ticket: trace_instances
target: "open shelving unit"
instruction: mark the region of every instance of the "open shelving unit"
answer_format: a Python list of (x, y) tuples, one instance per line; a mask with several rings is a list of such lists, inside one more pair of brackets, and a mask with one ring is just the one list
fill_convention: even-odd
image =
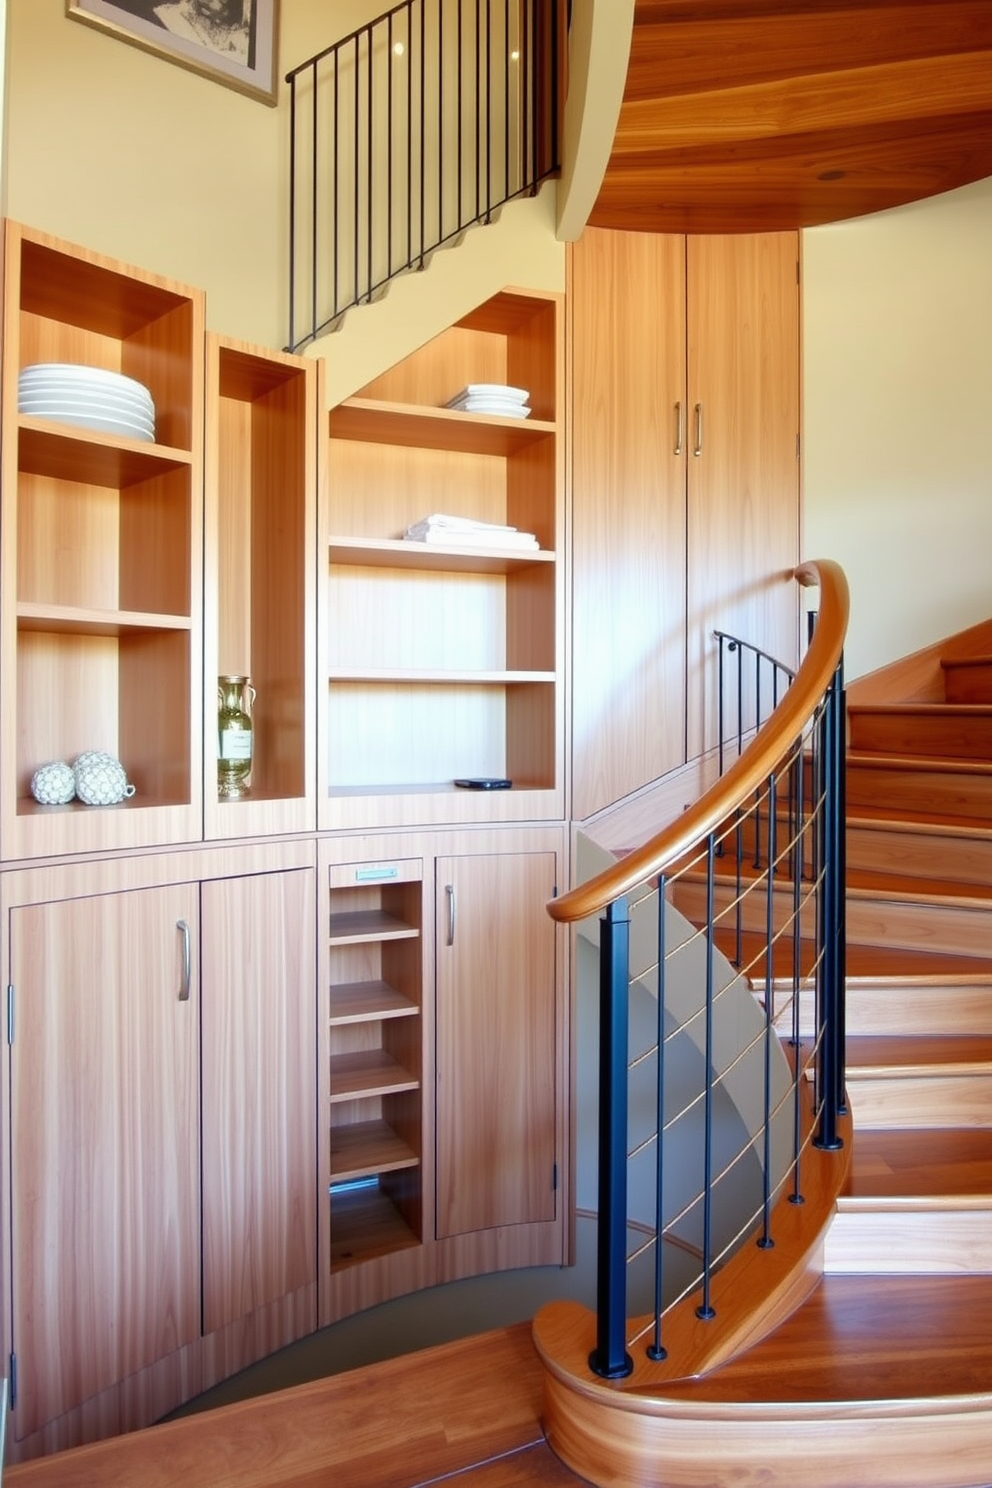
[(217, 574), (215, 601), (205, 617), (205, 717), (216, 718), (218, 675), (249, 676), (256, 695), (252, 712), (253, 754), (249, 788), (242, 798), (218, 800), (216, 735), (205, 749), (205, 836), (210, 839), (315, 828), (315, 567), (318, 364), (305, 359), (257, 348), (212, 334), (207, 336), (207, 404), (205, 546), (207, 571)]
[(332, 1271), (416, 1245), (422, 1242), (423, 1124), (423, 869), (419, 859), (380, 864), (336, 865), (329, 868), (329, 1152), (330, 1262)]
[[(563, 809), (563, 567), (559, 548), (563, 529), (561, 396), (562, 374), (561, 310), (557, 295), (510, 290), (500, 293), (336, 408), (329, 414), (328, 574), (322, 672), (327, 677), (326, 735), (321, 748), (320, 826), (334, 828), (443, 822), (470, 823), (559, 817)], [(403, 539), (407, 527), (437, 511), (534, 533), (538, 550), (427, 544)], [(531, 416), (518, 418), (459, 412), (443, 406), (467, 384), (482, 381), (527, 388)], [(453, 782), (469, 775), (508, 777), (513, 788), (482, 801)]]
[[(5, 860), (194, 839), (200, 835), (201, 663), (200, 659), (204, 306), (201, 292), (134, 270), (11, 222), (6, 223), (3, 374), (2, 668), (6, 683), (0, 745), (5, 761), (0, 826), (0, 854)], [(155, 410), (155, 440), (151, 443), (18, 413), (18, 376), (24, 368), (48, 361), (81, 364), (135, 378), (151, 392)], [(42, 764), (100, 749), (118, 758), (136, 789), (133, 798), (110, 807), (38, 805), (29, 791), (32, 774)]]

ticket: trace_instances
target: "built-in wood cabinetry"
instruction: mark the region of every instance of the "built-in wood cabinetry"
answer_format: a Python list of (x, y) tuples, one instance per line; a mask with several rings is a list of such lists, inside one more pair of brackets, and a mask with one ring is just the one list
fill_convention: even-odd
[(559, 855), (549, 849), (478, 853), (467, 848), (435, 861), (437, 1166), (436, 1193), (438, 1239), (524, 1225), (553, 1225), (558, 1213), (558, 1165), (563, 1159), (556, 1117), (560, 1098), (561, 1008), (556, 998), (556, 950), (554, 925), (542, 908), (554, 894), (560, 871)]
[(716, 674), (713, 630), (720, 627), (756, 643), (786, 662), (795, 661), (798, 627), (794, 594), (783, 578), (799, 558), (799, 312), (798, 239), (794, 233), (691, 238), (588, 229), (569, 252), (573, 532), (572, 741), (573, 815), (581, 819), (712, 747), (716, 740)]
[[(0, 1321), (12, 1379), (11, 1456), (24, 1457), (146, 1424), (261, 1356), (331, 1320), (414, 1288), (487, 1270), (567, 1259), (567, 954), (543, 906), (566, 873), (564, 373), (562, 296), (515, 289), (498, 294), (338, 408), (324, 410), (322, 364), (206, 332), (203, 294), (11, 223), (6, 225), (0, 555), (0, 952), (9, 985), (3, 1087)], [(155, 403), (155, 438), (130, 438), (19, 412), (20, 372), (56, 360), (120, 372), (145, 384)], [(135, 793), (108, 806), (39, 804), (30, 783), (39, 765), (100, 749), (120, 760)], [(218, 678), (251, 680), (251, 779), (243, 795), (223, 795), (218, 764)], [(437, 511), (533, 532), (536, 550), (404, 541), (405, 527)], [(528, 390), (529, 417), (466, 414), (443, 406), (468, 383), (503, 383)], [(509, 790), (461, 790), (455, 777), (510, 776)]]
[(205, 836), (210, 839), (313, 830), (316, 824), (316, 537), (318, 473), (317, 414), (321, 365), (209, 334), (206, 349), (206, 436), (205, 572), (208, 578), (205, 612), (205, 718), (216, 720), (219, 675), (249, 677), (256, 696), (252, 712), (253, 755), (249, 791), (240, 799), (218, 797), (216, 731), (210, 728), (204, 758)]
[(29, 1449), (141, 1425), (208, 1383), (316, 1326), (315, 1230), (314, 893), (313, 843), (297, 842), (14, 870), (1, 879), (7, 946), (10, 1141), (5, 1210), (9, 1217), (10, 1349), (16, 1386), (11, 1434)]
[[(334, 829), (562, 818), (564, 811), (564, 554), (563, 324), (560, 296), (508, 290), (494, 297), (330, 413), (327, 530), (329, 536), (323, 671), (328, 680), (327, 735), (321, 755), (320, 825)], [(537, 537), (538, 551), (404, 542), (406, 528), (435, 513), (512, 526)], [(508, 384), (529, 392), (528, 418), (459, 412), (444, 406), (469, 384)], [(508, 777), (513, 789), (494, 795), (458, 790), (455, 779), (475, 776)]]
[[(9, 222), (5, 232), (2, 404), (2, 526), (0, 530), (0, 661), (4, 690), (0, 745), (0, 856), (4, 859), (132, 847), (199, 837), (201, 829), (203, 294), (135, 270)], [(17, 413), (19, 372), (38, 363), (81, 363), (134, 378), (151, 392), (156, 412), (153, 443)], [(31, 776), (42, 763), (71, 760), (89, 749), (119, 757), (136, 792), (121, 808), (38, 806), (30, 793)]]
[[(427, 831), (324, 840), (320, 878), (327, 885), (329, 934), (324, 952), (331, 1036), (323, 1094), (327, 1202), (321, 1213), (322, 1322), (407, 1291), (492, 1269), (567, 1262), (568, 1018), (565, 944), (543, 908), (565, 873), (566, 830), (560, 825)], [(364, 856), (344, 861), (358, 847)]]

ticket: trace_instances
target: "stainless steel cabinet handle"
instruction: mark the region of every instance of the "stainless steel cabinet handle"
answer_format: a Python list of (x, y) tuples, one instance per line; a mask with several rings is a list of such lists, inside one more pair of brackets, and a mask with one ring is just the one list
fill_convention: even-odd
[(454, 886), (450, 884), (445, 887), (448, 926), (447, 931), (447, 945), (451, 947), (454, 943), (456, 919), (456, 906)]
[(676, 419), (676, 440), (674, 452), (675, 456), (679, 456), (682, 454), (684, 435), (684, 411), (683, 404), (680, 399), (675, 405)]
[(188, 923), (180, 919), (176, 924), (182, 938), (182, 978), (179, 996), (180, 1001), (189, 1001), (191, 985), (191, 952), (190, 933)]
[(702, 454), (703, 431), (703, 411), (701, 403), (696, 403), (694, 407), (695, 435), (693, 454), (696, 458)]

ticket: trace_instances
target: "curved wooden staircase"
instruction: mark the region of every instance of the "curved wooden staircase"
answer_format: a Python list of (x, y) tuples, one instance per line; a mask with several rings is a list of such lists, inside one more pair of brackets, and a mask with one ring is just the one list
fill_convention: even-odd
[[(609, 1386), (595, 1388), (596, 1406), (580, 1408), (547, 1362), (545, 1426), (552, 1446), (575, 1471), (599, 1485), (803, 1484), (803, 1488), (971, 1488), (992, 1483), (992, 644), (979, 654), (959, 654), (989, 640), (987, 626), (927, 653), (915, 673), (904, 664), (880, 691), (910, 677), (912, 698), (851, 703), (847, 768), (847, 1091), (854, 1127), (850, 1168), (822, 1249), (822, 1275), (808, 1297), (764, 1338), (709, 1373), (605, 1398)], [(538, 1351), (549, 1355), (548, 1321), (538, 1318)], [(812, 993), (802, 1007), (802, 1031), (811, 1031)], [(759, 968), (754, 993), (764, 1001), (767, 978)], [(691, 911), (693, 888), (688, 886), (680, 906)]]

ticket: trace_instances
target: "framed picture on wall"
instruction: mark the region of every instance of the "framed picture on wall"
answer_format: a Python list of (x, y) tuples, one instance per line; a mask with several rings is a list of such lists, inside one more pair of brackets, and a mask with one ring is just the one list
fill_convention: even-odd
[(204, 75), (274, 106), (277, 95), (277, 13), (279, 0), (66, 0), (67, 15), (141, 48)]

